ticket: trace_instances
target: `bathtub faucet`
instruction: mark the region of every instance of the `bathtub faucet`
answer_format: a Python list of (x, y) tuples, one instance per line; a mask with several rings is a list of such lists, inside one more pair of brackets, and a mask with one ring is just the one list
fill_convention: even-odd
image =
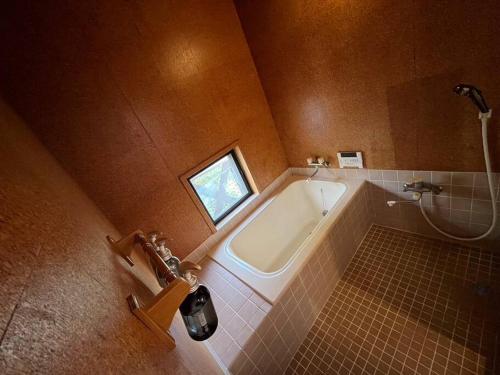
[(313, 177), (318, 173), (320, 167), (324, 167), (326, 168), (330, 166), (330, 163), (322, 157), (318, 157), (312, 158), (314, 157), (310, 157), (308, 158), (307, 159), (307, 163), (309, 167), (315, 167), (315, 172), (314, 170), (313, 174), (305, 181), (310, 182)]
[(315, 170), (312, 175), (308, 177), (307, 182), (310, 182), (313, 177), (317, 174), (319, 170), (319, 166), (317, 166), (316, 165)]

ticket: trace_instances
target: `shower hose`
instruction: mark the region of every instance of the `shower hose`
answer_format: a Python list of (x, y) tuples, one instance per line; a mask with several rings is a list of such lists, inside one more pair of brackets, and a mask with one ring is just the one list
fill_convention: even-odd
[(456, 240), (467, 241), (474, 241), (482, 239), (486, 237), (494, 230), (497, 220), (497, 215), (495, 194), (495, 190), (493, 184), (493, 174), (491, 169), (491, 165), (488, 145), (487, 132), (488, 131), (487, 127), (489, 118), (491, 118), (491, 109), (488, 113), (479, 113), (479, 119), (481, 120), (482, 130), (483, 149), (489, 189), (491, 199), (492, 211), (492, 220), (490, 226), (486, 232), (478, 236), (472, 237), (457, 237), (442, 230), (432, 223), (425, 210), (422, 203), (422, 199), (419, 200), (420, 209), (422, 214), (428, 223), (438, 232), (445, 236)]

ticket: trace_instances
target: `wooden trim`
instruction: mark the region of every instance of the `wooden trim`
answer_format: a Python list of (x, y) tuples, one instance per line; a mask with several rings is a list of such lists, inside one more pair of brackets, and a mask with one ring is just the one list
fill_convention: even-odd
[(259, 193), (259, 191), (255, 182), (251, 174), (248, 166), (245, 159), (244, 158), (240, 148), (238, 145), (235, 145), (234, 150), (236, 154), (241, 167), (242, 168), (246, 178), (254, 194)]
[(167, 332), (170, 328), (174, 316), (182, 303), (190, 292), (190, 286), (183, 278), (177, 278), (152, 299), (153, 300), (141, 308), (138, 298), (131, 294), (127, 299), (131, 312), (139, 319), (164, 342), (169, 350), (175, 349), (175, 339)]
[[(149, 303), (144, 306), (141, 305), (137, 297), (133, 295), (128, 296), (127, 299), (131, 312), (139, 319), (164, 342), (169, 350), (175, 349), (175, 340), (168, 332), (176, 312), (189, 293), (190, 289), (190, 285), (182, 278), (173, 278), (169, 283), (167, 287), (162, 289)], [(145, 249), (151, 244), (144, 239), (143, 231), (137, 230), (119, 240), (115, 240), (110, 236), (106, 237), (112, 249), (126, 259), (130, 266), (134, 266), (131, 256), (135, 245), (139, 244)], [(196, 269), (201, 270), (201, 267), (190, 262), (183, 262), (180, 267), (186, 269)], [(167, 266), (160, 257), (157, 266), (162, 265), (167, 272), (170, 273)]]
[(238, 159), (238, 161), (251, 189), (253, 194), (258, 193), (257, 187), (251, 175), (242, 153), (238, 145), (238, 141), (235, 141), (217, 152), (204, 161), (180, 176), (179, 179), (208, 226), (214, 234), (217, 230), (217, 229), (212, 219), (189, 182), (189, 178), (196, 174), (209, 165), (213, 163), (232, 150), (234, 151)]

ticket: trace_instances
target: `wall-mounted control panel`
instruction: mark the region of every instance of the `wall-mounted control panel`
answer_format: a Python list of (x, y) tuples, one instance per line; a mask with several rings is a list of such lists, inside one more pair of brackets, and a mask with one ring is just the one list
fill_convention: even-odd
[(339, 163), (340, 168), (363, 168), (363, 163), (362, 152), (350, 151), (342, 151), (344, 152), (339, 152), (338, 151), (337, 156)]

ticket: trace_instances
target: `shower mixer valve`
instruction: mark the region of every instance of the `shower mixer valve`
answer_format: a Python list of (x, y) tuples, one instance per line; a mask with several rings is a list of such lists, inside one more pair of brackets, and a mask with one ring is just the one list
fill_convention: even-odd
[(421, 193), (431, 192), (434, 194), (438, 195), (442, 192), (443, 188), (440, 186), (425, 182), (420, 180), (421, 181), (415, 181), (411, 183), (405, 183), (403, 186), (403, 192), (413, 192), (423, 194)]
[(413, 192), (413, 199), (409, 200), (402, 200), (396, 201), (392, 200), (387, 202), (387, 206), (391, 207), (398, 203), (411, 203), (418, 202), (422, 197), (422, 193), (432, 193), (438, 196), (442, 192), (443, 188), (440, 186), (425, 182), (421, 180), (419, 180), (412, 182), (403, 184), (403, 192)]

